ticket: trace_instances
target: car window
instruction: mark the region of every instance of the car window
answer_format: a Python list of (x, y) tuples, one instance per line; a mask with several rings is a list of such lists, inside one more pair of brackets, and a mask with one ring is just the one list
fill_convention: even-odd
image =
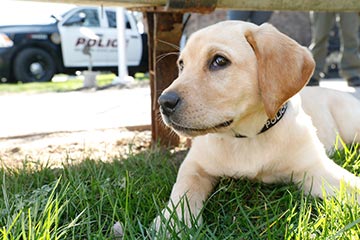
[(115, 28), (117, 27), (116, 22), (116, 12), (112, 11), (106, 11), (106, 15), (108, 20), (108, 26), (111, 28)]
[(75, 26), (94, 27), (99, 27), (100, 25), (99, 17), (98, 12), (96, 9), (83, 9), (76, 11), (65, 23), (64, 25), (69, 26)]
[[(116, 18), (116, 12), (114, 12), (116, 11), (106, 10), (106, 14), (108, 21), (108, 26), (111, 28), (115, 28), (117, 27)], [(127, 15), (125, 15), (125, 19), (126, 25), (125, 25), (127, 29), (131, 29), (131, 26), (127, 17)]]

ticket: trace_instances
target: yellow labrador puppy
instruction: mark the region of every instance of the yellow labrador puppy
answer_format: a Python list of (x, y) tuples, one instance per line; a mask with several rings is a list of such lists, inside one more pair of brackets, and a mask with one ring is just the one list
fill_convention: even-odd
[[(328, 153), (332, 153), (338, 136), (340, 136), (343, 141), (348, 144), (356, 143), (360, 142), (360, 101), (350, 94), (349, 93), (318, 87), (308, 87), (303, 89), (300, 93), (303, 108), (306, 113), (311, 116), (313, 124), (317, 130), (317, 134), (320, 140), (324, 145)], [(338, 143), (338, 148), (342, 148), (341, 143)]]
[[(284, 181), (292, 181), (299, 184), (307, 192), (315, 196), (323, 197), (323, 186), (328, 195), (334, 194), (334, 187), (338, 188), (341, 181), (347, 182), (350, 190), (360, 187), (360, 182), (357, 177), (340, 167), (327, 157), (325, 150), (317, 135), (311, 119), (303, 110), (300, 97), (297, 93), (305, 86), (314, 69), (314, 61), (309, 51), (267, 23), (260, 26), (240, 21), (225, 21), (200, 30), (192, 35), (178, 58), (179, 76), (162, 94), (158, 99), (164, 122), (176, 132), (181, 135), (194, 137), (191, 149), (179, 169), (177, 180), (172, 190), (168, 207), (162, 214), (168, 219), (172, 208), (189, 226), (191, 214), (198, 216), (206, 199), (217, 181), (218, 177), (227, 176), (238, 178), (245, 177), (269, 183)], [(177, 204), (185, 198), (186, 207)], [(154, 221), (160, 227), (160, 217)]]

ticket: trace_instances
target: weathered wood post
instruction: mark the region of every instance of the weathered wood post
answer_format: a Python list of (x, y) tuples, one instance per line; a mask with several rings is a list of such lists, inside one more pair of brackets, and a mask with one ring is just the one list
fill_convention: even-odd
[(178, 72), (176, 64), (179, 49), (175, 46), (179, 46), (180, 39), (182, 34), (182, 24), (183, 14), (179, 12), (147, 12), (148, 35), (149, 55), (149, 69), (150, 77), (151, 97), (152, 141), (154, 145), (158, 143), (162, 146), (175, 146), (179, 144), (179, 137), (162, 123), (157, 100), (163, 90), (168, 87), (177, 76)]

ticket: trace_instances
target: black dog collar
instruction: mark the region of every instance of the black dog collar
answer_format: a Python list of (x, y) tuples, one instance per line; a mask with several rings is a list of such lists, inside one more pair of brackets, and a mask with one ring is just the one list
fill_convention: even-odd
[[(287, 109), (288, 103), (285, 103), (280, 109), (277, 113), (273, 119), (268, 119), (267, 121), (261, 130), (258, 134), (260, 134), (268, 130), (279, 122), (284, 115)], [(240, 134), (236, 134), (235, 137), (238, 138), (246, 138), (248, 137)]]

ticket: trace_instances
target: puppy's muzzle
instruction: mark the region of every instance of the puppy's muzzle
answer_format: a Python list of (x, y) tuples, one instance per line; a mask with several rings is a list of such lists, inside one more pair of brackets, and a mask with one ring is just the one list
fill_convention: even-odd
[(160, 110), (162, 114), (168, 117), (172, 115), (179, 107), (181, 103), (181, 99), (179, 95), (175, 92), (165, 92), (158, 98), (158, 102), (160, 106)]

